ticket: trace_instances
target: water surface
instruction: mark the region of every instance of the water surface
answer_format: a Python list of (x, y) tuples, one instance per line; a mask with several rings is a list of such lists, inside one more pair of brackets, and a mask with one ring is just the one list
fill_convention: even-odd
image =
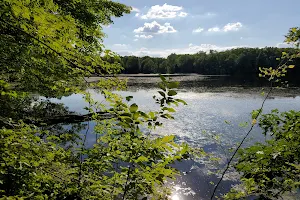
[[(221, 88), (217, 87), (210, 91), (206, 88), (205, 92), (201, 87), (196, 86), (194, 87), (186, 87), (179, 89), (178, 97), (186, 101), (188, 105), (176, 108), (177, 112), (174, 114), (175, 120), (164, 121), (164, 126), (152, 134), (164, 135), (175, 134), (177, 142), (185, 142), (194, 147), (202, 147), (208, 152), (214, 153), (220, 157), (223, 164), (226, 163), (226, 159), (230, 156), (226, 150), (231, 147), (234, 147), (244, 136), (250, 127), (239, 127), (240, 122), (247, 122), (251, 123), (251, 111), (260, 107), (264, 97), (260, 94), (261, 88), (247, 88), (239, 87)], [(176, 166), (183, 174), (174, 182), (168, 182), (173, 185), (174, 191), (172, 195), (172, 200), (208, 199), (214, 186), (209, 182), (217, 182), (218, 178), (216, 175), (208, 175), (210, 170), (215, 170), (216, 166), (204, 159), (200, 159), (176, 164)], [(296, 110), (300, 110), (300, 96), (292, 90), (281, 92), (277, 90), (270, 97), (266, 102), (263, 111), (265, 114), (277, 108), (281, 111)], [(127, 91), (117, 92), (123, 96), (134, 96), (133, 102), (136, 102), (142, 110), (149, 111), (158, 108), (153, 101), (152, 96), (157, 94), (157, 89), (153, 87), (144, 87), (138, 84), (131, 84)], [(66, 104), (72, 110), (84, 113), (83, 107), (87, 106), (80, 95), (72, 95), (59, 100)], [(237, 183), (238, 175), (231, 171), (222, 184), (217, 194), (221, 194), (227, 192), (231, 185)], [(263, 142), (265, 139), (258, 127), (255, 127), (244, 146), (252, 144), (255, 142)], [(90, 146), (96, 140), (91, 130), (87, 141)], [(94, 98), (99, 101), (103, 101), (103, 97), (95, 91), (91, 90)], [(216, 134), (220, 135), (220, 144), (211, 138)], [(93, 127), (92, 122), (89, 126)]]

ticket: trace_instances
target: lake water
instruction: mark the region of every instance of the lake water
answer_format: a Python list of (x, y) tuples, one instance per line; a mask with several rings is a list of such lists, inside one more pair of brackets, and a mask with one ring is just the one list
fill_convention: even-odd
[[(177, 108), (177, 112), (174, 114), (175, 120), (164, 121), (164, 127), (158, 129), (154, 134), (163, 135), (175, 134), (177, 141), (183, 141), (194, 147), (203, 147), (206, 151), (214, 154), (221, 158), (221, 163), (225, 164), (228, 157), (230, 156), (227, 149), (236, 145), (248, 131), (249, 127), (238, 127), (241, 122), (251, 122), (251, 111), (259, 108), (264, 98), (261, 94), (260, 88), (224, 87), (223, 88), (217, 87), (209, 89), (201, 86), (201, 83), (197, 83), (194, 87), (188, 86), (181, 87), (177, 96), (188, 103), (187, 107), (182, 105)], [(209, 171), (215, 171), (217, 166), (204, 159), (200, 159), (176, 164), (176, 166), (183, 174), (174, 182), (168, 182), (173, 186), (174, 190), (171, 200), (209, 199), (214, 186), (210, 182), (217, 182), (218, 178), (216, 175), (210, 175)], [(279, 90), (275, 91), (266, 102), (264, 109), (264, 114), (277, 108), (281, 111), (296, 110), (300, 110), (300, 96), (297, 89)], [(134, 96), (133, 101), (137, 103), (142, 110), (148, 111), (157, 108), (152, 98), (153, 95), (157, 94), (155, 86), (143, 85), (144, 81), (140, 84), (136, 83), (131, 83), (127, 91), (117, 92), (123, 96)], [(58, 102), (63, 102), (72, 110), (83, 113), (86, 104), (80, 95), (73, 95), (63, 98)], [(227, 192), (231, 185), (237, 183), (238, 178), (237, 174), (230, 171), (228, 176), (222, 183), (217, 193), (220, 194)], [(265, 139), (258, 127), (255, 127), (245, 145), (248, 145), (258, 141), (263, 142)], [(91, 89), (91, 92), (96, 100), (103, 100), (102, 96)], [(95, 136), (90, 132), (87, 142), (91, 145), (95, 140)], [(221, 145), (211, 138), (216, 134), (220, 135)], [(225, 123), (226, 119), (230, 124)], [(94, 125), (90, 124), (91, 128)]]

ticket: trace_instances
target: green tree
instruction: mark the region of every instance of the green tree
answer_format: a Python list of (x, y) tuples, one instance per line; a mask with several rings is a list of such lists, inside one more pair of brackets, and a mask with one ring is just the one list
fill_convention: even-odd
[[(232, 188), (230, 192), (224, 196), (227, 199), (239, 199), (246, 198), (250, 196), (256, 196), (262, 199), (275, 199), (282, 198), (290, 193), (295, 193), (300, 187), (300, 168), (299, 164), (300, 154), (299, 148), (300, 140), (299, 141), (300, 126), (299, 122), (300, 118), (300, 111), (290, 111), (280, 113), (277, 109), (268, 114), (265, 114), (260, 117), (261, 109), (258, 111), (253, 111), (254, 125), (258, 117), (258, 126), (262, 129), (262, 133), (266, 138), (265, 143), (257, 143), (249, 147), (239, 149), (237, 162), (234, 166), (237, 171), (241, 173), (241, 185), (237, 188)], [(285, 77), (289, 68), (294, 69), (293, 60), (299, 59), (300, 55), (299, 50), (299, 28), (291, 28), (286, 38), (286, 42), (295, 44), (296, 49), (296, 53), (290, 54), (284, 51), (279, 59), (281, 64), (276, 68), (260, 68), (260, 77), (265, 77), (273, 84), (281, 81), (282, 77)]]
[(130, 57), (125, 57), (127, 58), (126, 60), (126, 64), (124, 68), (125, 68), (125, 73), (139, 73), (140, 69), (140, 62), (138, 57), (132, 56), (128, 56)]
[[(264, 48), (238, 48), (219, 52), (215, 51), (205, 52), (199, 52), (195, 54), (172, 54), (165, 58), (158, 58), (146, 56), (139, 58), (135, 56), (126, 56), (122, 58), (124, 70), (121, 72), (128, 73), (129, 68), (132, 73), (165, 73), (165, 70), (160, 67), (168, 63), (169, 73), (195, 73), (207, 75), (230, 75), (232, 78), (240, 83), (256, 85), (264, 85), (268, 83), (257, 76), (259, 72), (259, 66), (277, 67), (280, 61), (277, 58), (281, 56), (282, 52), (286, 52), (288, 54), (296, 54), (296, 48), (286, 48), (266, 47)], [(300, 74), (300, 68), (295, 68), (292, 73), (287, 73), (284, 79), (292, 85), (299, 85), (300, 83), (298, 77)], [(150, 71), (148, 68), (141, 68), (140, 66), (144, 67), (145, 61), (153, 60), (150, 66), (154, 65), (159, 67), (156, 71), (150, 67)], [(295, 66), (299, 64), (299, 59), (295, 59), (292, 61)], [(135, 61), (129, 65), (124, 61), (129, 59)]]
[(300, 115), (300, 111), (292, 111), (280, 113), (276, 110), (273, 110), (272, 113), (263, 115), (260, 119), (259, 126), (263, 129), (263, 133), (266, 137), (271, 135), (271, 139), (267, 140), (265, 144), (259, 143), (250, 147), (240, 150), (238, 163), (235, 165), (235, 169), (242, 173), (242, 181), (245, 185), (244, 190), (240, 191), (232, 190), (232, 193), (227, 194), (227, 199), (238, 199), (242, 197), (254, 195), (259, 196), (265, 199), (277, 199), (288, 192), (294, 192), (300, 187), (300, 168), (299, 163), (300, 155), (299, 146), (300, 142), (299, 138), (300, 128), (299, 123)]
[(159, 65), (158, 72), (161, 73), (170, 73), (170, 66), (167, 60), (165, 60)]
[[(148, 198), (161, 199), (166, 197), (168, 191), (164, 184), (166, 178), (175, 178), (177, 171), (170, 165), (176, 161), (189, 158), (190, 150), (186, 144), (178, 144), (174, 142), (174, 136), (154, 137), (147, 133), (162, 125), (161, 118), (173, 119), (174, 106), (186, 102), (175, 98), (177, 83), (168, 82), (163, 76), (158, 97), (153, 98), (159, 105), (159, 109), (146, 113), (140, 110), (137, 104), (131, 102), (131, 97), (122, 98), (108, 90), (119, 86), (120, 80), (104, 76), (107, 75), (114, 75), (122, 70), (119, 57), (104, 48), (102, 41), (104, 35), (101, 30), (101, 25), (106, 25), (112, 22), (112, 17), (118, 17), (130, 12), (130, 7), (107, 0), (86, 1), (82, 0), (38, 0), (34, 1), (22, 0), (5, 0), (0, 2), (1, 59), (0, 64), (1, 75), (0, 86), (0, 107), (5, 111), (0, 113), (0, 199), (143, 199)], [(50, 102), (48, 97), (59, 97), (80, 92), (88, 103), (86, 116), (69, 111), (65, 105)], [(96, 136), (94, 145), (87, 147), (86, 142), (89, 126), (88, 121), (85, 135), (78, 134), (85, 124), (80, 124), (65, 128), (66, 124), (93, 120), (96, 124), (93, 132)], [(108, 107), (94, 100), (86, 89), (88, 87), (97, 87), (105, 98)], [(97, 83), (88, 83), (85, 78), (95, 74), (104, 77)], [(150, 60), (152, 67), (157, 64)], [(147, 129), (146, 133), (140, 130)]]
[(20, 0), (5, 0), (0, 3), (0, 13), (1, 19), (0, 23), (1, 37), (1, 59), (0, 63), (1, 67), (1, 78), (3, 87), (11, 87), (12, 82), (14, 91), (33, 92), (48, 96), (57, 93), (62, 93), (70, 90), (74, 91), (78, 88), (74, 86), (85, 82), (83, 77), (93, 74), (112, 74), (118, 72), (121, 68), (118, 62), (112, 63), (106, 61), (100, 56), (102, 52), (108, 57), (115, 56), (110, 52), (105, 50), (101, 42), (104, 35), (101, 30), (100, 24), (105, 25), (111, 23), (111, 16), (120, 17), (125, 13), (129, 13), (130, 8), (122, 4), (104, 0), (94, 1), (48, 1), (40, 0), (34, 1)]
[(142, 61), (143, 72), (146, 73), (157, 73), (157, 69), (158, 67), (156, 63), (150, 58), (147, 58)]

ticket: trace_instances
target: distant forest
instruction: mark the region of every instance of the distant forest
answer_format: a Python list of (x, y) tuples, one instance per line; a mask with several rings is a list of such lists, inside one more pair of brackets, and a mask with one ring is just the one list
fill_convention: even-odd
[[(196, 73), (206, 75), (229, 75), (236, 78), (250, 82), (261, 80), (258, 75), (259, 73), (259, 67), (276, 67), (281, 62), (282, 52), (289, 54), (295, 53), (297, 49), (289, 48), (284, 48), (267, 47), (263, 48), (240, 48), (219, 52), (211, 50), (210, 52), (199, 52), (195, 54), (172, 54), (165, 58), (152, 57), (146, 56), (144, 57), (128, 56), (121, 57), (121, 62), (124, 69), (122, 73), (129, 74), (146, 73), (144, 74), (159, 73), (163, 74), (166, 73)], [(300, 68), (295, 68), (288, 72), (286, 79), (292, 83), (296, 84), (300, 84)], [(294, 63), (286, 63), (289, 64), (296, 64), (296, 66), (300, 66), (300, 59), (294, 61)]]

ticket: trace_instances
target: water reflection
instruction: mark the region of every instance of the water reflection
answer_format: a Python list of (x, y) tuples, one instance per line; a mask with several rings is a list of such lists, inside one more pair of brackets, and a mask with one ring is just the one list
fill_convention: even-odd
[[(222, 149), (227, 149), (233, 146), (243, 138), (248, 129), (237, 126), (242, 122), (250, 122), (250, 112), (255, 109), (259, 108), (263, 98), (259, 93), (259, 89), (252, 89), (248, 90), (239, 88), (239, 94), (234, 91), (228, 92), (200, 92), (196, 90), (191, 91), (186, 89), (180, 90), (178, 97), (186, 101), (189, 106), (181, 106), (177, 108), (177, 113), (174, 114), (175, 120), (168, 121), (164, 121), (164, 126), (156, 130), (153, 134), (162, 135), (175, 134), (177, 142), (185, 142), (194, 147), (202, 147), (207, 152), (215, 153), (223, 159), (223, 164), (226, 163), (226, 158), (230, 155), (226, 155)], [(216, 170), (216, 166), (203, 159), (197, 160), (190, 160), (173, 165), (182, 172), (182, 176), (179, 176), (175, 182), (168, 183), (174, 188), (171, 198), (173, 200), (209, 199), (214, 185), (211, 183), (216, 183), (219, 179), (218, 175), (208, 173)], [(279, 108), (280, 112), (295, 109), (300, 110), (300, 98), (297, 93), (293, 94), (291, 98), (285, 92), (283, 96), (275, 93), (267, 102), (264, 109), (264, 113), (270, 112), (272, 109)], [(134, 96), (133, 101), (139, 105), (141, 109), (147, 111), (159, 108), (154, 103), (152, 96), (156, 93), (156, 89), (150, 89), (144, 88), (140, 89), (134, 88), (132, 90), (117, 92), (123, 96)], [(86, 112), (82, 109), (87, 106), (80, 95), (74, 95), (54, 101), (62, 101), (72, 110), (83, 113)], [(233, 171), (227, 178), (223, 181), (216, 194), (223, 194), (230, 189), (231, 186), (237, 183), (238, 177)], [(256, 126), (251, 134), (252, 140), (247, 141), (245, 145), (251, 144), (257, 141), (265, 140), (259, 128)], [(92, 122), (88, 136), (88, 143), (91, 144), (95, 141), (95, 136), (92, 132)], [(221, 146), (211, 139), (210, 136), (220, 134)], [(91, 90), (92, 96), (99, 101), (103, 101), (103, 96)], [(230, 122), (228, 125), (225, 120)]]
[(176, 194), (171, 196), (171, 200), (179, 200), (183, 198), (178, 198), (180, 197)]

